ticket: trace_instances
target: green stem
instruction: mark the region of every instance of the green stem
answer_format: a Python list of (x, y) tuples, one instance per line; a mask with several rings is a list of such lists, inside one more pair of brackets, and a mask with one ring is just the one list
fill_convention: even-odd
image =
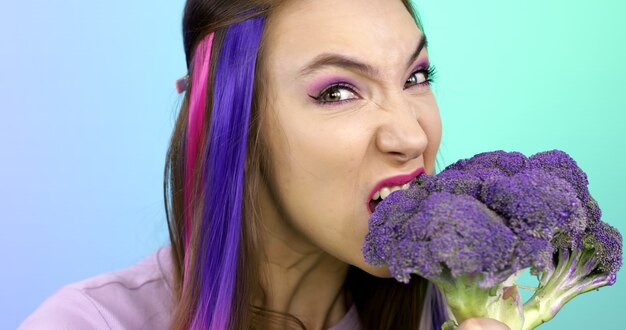
[(508, 325), (513, 330), (522, 330), (523, 321), (523, 308), (521, 302), (521, 298), (518, 293), (506, 299), (502, 298), (503, 287), (497, 287), (490, 290), (481, 288), (477, 285), (475, 280), (466, 278), (456, 278), (455, 280), (444, 282), (435, 282), (442, 291), (445, 297), (446, 302), (459, 324), (470, 318), (481, 317), (486, 317), (498, 320)]
[(524, 329), (532, 329), (548, 321), (553, 318), (555, 314), (551, 308), (555, 302), (555, 297), (553, 294), (561, 291), (564, 279), (569, 272), (571, 261), (569, 250), (563, 249), (558, 252), (558, 261), (554, 270), (549, 276), (543, 277), (539, 288), (535, 293), (524, 305), (524, 316), (525, 320)]
[(609, 277), (605, 274), (597, 274), (592, 276), (590, 273), (597, 265), (597, 260), (594, 259), (593, 251), (582, 249), (563, 249), (558, 251), (558, 259), (556, 269), (546, 281), (542, 280), (542, 284), (535, 293), (524, 305), (524, 316), (525, 320), (524, 329), (532, 329), (552, 319), (560, 310), (565, 304), (575, 297), (591, 290), (607, 285), (610, 281)]

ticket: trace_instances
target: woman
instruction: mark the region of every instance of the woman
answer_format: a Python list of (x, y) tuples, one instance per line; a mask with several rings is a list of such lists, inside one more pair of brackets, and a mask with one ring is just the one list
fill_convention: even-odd
[[(382, 187), (402, 186), (423, 171), (433, 175), (441, 134), (441, 123), (435, 98), (429, 87), (433, 71), (428, 60), (426, 38), (407, 0), (226, 1), (188, 0), (182, 25), (189, 75), (184, 102), (172, 138), (166, 165), (166, 202), (171, 244), (135, 266), (68, 286), (46, 301), (21, 328), (183, 328), (238, 329), (261, 328), (351, 329), (438, 329), (447, 316), (437, 293), (426, 281), (416, 276), (407, 287), (389, 278), (389, 270), (365, 264), (361, 249), (371, 211), (377, 203), (372, 196), (386, 197), (389, 191)], [(463, 329), (507, 328), (494, 320), (473, 319), (459, 326)]]

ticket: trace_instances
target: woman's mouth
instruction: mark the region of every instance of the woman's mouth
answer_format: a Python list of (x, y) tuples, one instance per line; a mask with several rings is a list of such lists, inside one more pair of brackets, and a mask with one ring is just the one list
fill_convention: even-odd
[(392, 193), (398, 190), (407, 190), (409, 187), (410, 183), (406, 183), (406, 184), (400, 186), (396, 186), (384, 187), (382, 188), (373, 195), (371, 200), (369, 202), (369, 208), (370, 214), (374, 212), (375, 208), (381, 201), (385, 199)]
[(386, 198), (393, 192), (399, 190), (404, 190), (408, 189), (410, 182), (413, 181), (416, 177), (425, 172), (424, 167), (419, 167), (418, 169), (411, 173), (390, 177), (382, 180), (375, 185), (366, 201), (366, 206), (371, 216), (379, 202)]
[(374, 213), (374, 210), (379, 203), (393, 192), (397, 190), (407, 190), (411, 181), (412, 181), (421, 174), (425, 172), (423, 166), (414, 171), (410, 173), (393, 176), (382, 180), (376, 184), (370, 193), (365, 203), (366, 206), (370, 214)]

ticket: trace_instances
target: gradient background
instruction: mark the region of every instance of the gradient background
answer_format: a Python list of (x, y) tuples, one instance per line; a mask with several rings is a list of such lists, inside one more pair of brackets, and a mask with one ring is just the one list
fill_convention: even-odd
[[(135, 263), (168, 241), (162, 195), (162, 175), (167, 144), (181, 99), (175, 92), (174, 81), (186, 72), (180, 25), (184, 1), (122, 1), (90, 2), (71, 0), (55, 3), (38, 0), (26, 2), (5, 2), (0, 11), (0, 149), (2, 153), (0, 165), (0, 253), (2, 268), (0, 272), (0, 329), (14, 328), (46, 298), (63, 285)], [(624, 154), (626, 51), (624, 39), (626, 3), (617, 0), (573, 1), (435, 1), (417, 0), (429, 40), (431, 61), (439, 71), (435, 87), (444, 126), (440, 157), (443, 166), (480, 152), (499, 149), (530, 154), (556, 148), (567, 151), (589, 175), (590, 189), (603, 210), (604, 220), (626, 234), (626, 220), (622, 209), (626, 176), (620, 165), (626, 161)], [(583, 295), (569, 303), (554, 320), (539, 329), (620, 328), (624, 309), (620, 297), (626, 295), (626, 282), (621, 271), (616, 285)]]

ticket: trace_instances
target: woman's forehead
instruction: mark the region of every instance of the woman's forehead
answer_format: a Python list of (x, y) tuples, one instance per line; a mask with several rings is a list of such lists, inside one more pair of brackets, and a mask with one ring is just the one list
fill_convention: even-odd
[(383, 65), (405, 62), (407, 57), (413, 53), (422, 36), (414, 19), (401, 0), (314, 0), (299, 0), (287, 2), (271, 15), (268, 21), (265, 49), (270, 66), (278, 65), (292, 73), (300, 71), (315, 58), (326, 53), (340, 54), (346, 57), (369, 59), (371, 63)]

